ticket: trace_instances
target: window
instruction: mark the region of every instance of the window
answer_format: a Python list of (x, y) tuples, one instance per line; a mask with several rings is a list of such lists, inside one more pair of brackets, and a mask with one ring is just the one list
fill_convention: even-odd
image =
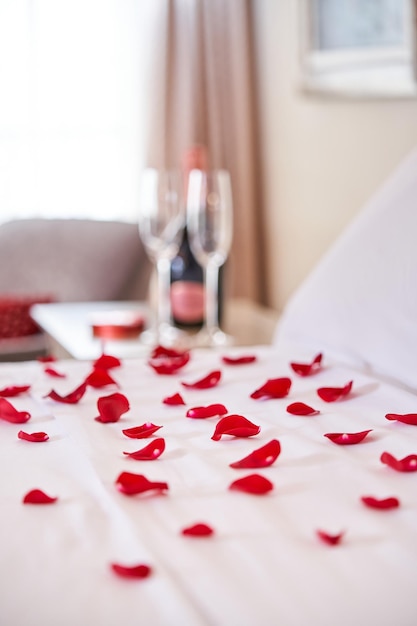
[(417, 95), (413, 56), (415, 36), (414, 0), (303, 0), (302, 7), (303, 49), (302, 57), (303, 75), (303, 85), (308, 90), (354, 97), (413, 97)]
[(143, 165), (147, 99), (145, 83), (148, 55), (154, 36), (155, 16), (159, 3), (127, 0), (0, 0), (0, 220), (29, 216), (79, 217), (136, 220), (139, 171)]

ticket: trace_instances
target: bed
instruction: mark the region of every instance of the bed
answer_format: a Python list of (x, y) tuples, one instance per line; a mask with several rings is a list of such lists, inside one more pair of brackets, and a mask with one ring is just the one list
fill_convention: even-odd
[(290, 626), (415, 625), (417, 618), (417, 478), (416, 257), (414, 242), (417, 223), (415, 203), (417, 156), (405, 163), (294, 296), (278, 325), (273, 345), (171, 353), (162, 352), (120, 362), (109, 354), (97, 361), (36, 361), (0, 364), (1, 571), (0, 614), (4, 626), (112, 626), (116, 624), (163, 626)]

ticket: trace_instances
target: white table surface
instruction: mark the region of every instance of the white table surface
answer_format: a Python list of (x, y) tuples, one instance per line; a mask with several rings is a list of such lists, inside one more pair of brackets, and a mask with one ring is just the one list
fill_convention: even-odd
[[(101, 354), (102, 344), (99, 338), (93, 336), (92, 323), (95, 315), (115, 311), (129, 311), (147, 314), (147, 307), (145, 303), (124, 301), (122, 302), (101, 302), (51, 303), (47, 306), (40, 304), (34, 305), (31, 309), (31, 316), (47, 334), (57, 347), (63, 349), (68, 356), (81, 360), (97, 358)], [(136, 357), (147, 353), (148, 348), (141, 343), (139, 339), (133, 340), (120, 340), (116, 341), (106, 340), (106, 350), (120, 357)]]
[[(120, 302), (84, 302), (36, 304), (31, 309), (31, 316), (46, 333), (50, 341), (52, 351), (57, 353), (60, 357), (69, 356), (81, 360), (98, 358), (102, 350), (102, 345), (99, 339), (93, 336), (92, 327), (92, 319), (103, 312), (128, 311), (143, 313), (148, 324), (150, 318), (148, 307), (145, 302), (124, 301)], [(277, 312), (243, 299), (232, 299), (225, 304), (224, 330), (234, 338), (234, 342), (238, 345), (270, 344), (278, 318)], [(139, 339), (119, 340), (105, 340), (106, 350), (121, 358), (142, 356), (147, 353), (149, 348)]]
[[(296, 377), (288, 361), (305, 359), (307, 355), (279, 354), (266, 347), (228, 350), (227, 354), (256, 354), (257, 363), (229, 367), (219, 360), (224, 351), (194, 351), (182, 372), (172, 376), (158, 376), (143, 358), (126, 360), (111, 372), (119, 387), (89, 388), (80, 403), (69, 406), (44, 397), (53, 388), (63, 395), (75, 389), (92, 369), (89, 361), (63, 360), (53, 364), (66, 378), (50, 378), (38, 362), (0, 365), (0, 389), (10, 385), (31, 384), (29, 392), (8, 400), (18, 409), (32, 414), (27, 424), (12, 424), (0, 419), (1, 521), (0, 546), (0, 623), (5, 626), (181, 626), (394, 626), (413, 626), (417, 617), (417, 472), (399, 473), (379, 461), (384, 450), (398, 457), (417, 453), (417, 427), (385, 420), (386, 412), (415, 412), (416, 396), (325, 360), (323, 372), (307, 378)], [(223, 402), (231, 413), (239, 413), (262, 427), (257, 437), (210, 439), (218, 418), (193, 420), (184, 416), (189, 407)], [(149, 462), (131, 460), (122, 453), (139, 449), (151, 440), (130, 440), (121, 431), (148, 421), (162, 426), (157, 435), (165, 438), (166, 450), (158, 460)], [(148, 479), (166, 481), (170, 487), (166, 495), (125, 496), (116, 489), (115, 480), (122, 470), (145, 475)], [(272, 467), (256, 470), (234, 470), (228, 465), (275, 438), (280, 441), (282, 452)], [(97, 399), (117, 391), (127, 395), (131, 408), (117, 423), (97, 423)], [(230, 482), (253, 472), (272, 480), (274, 490), (263, 497), (229, 490)], [(292, 386), (287, 398), (261, 401), (248, 396), (267, 379), (290, 375)], [(118, 578), (109, 567), (113, 561), (129, 564), (148, 563), (153, 574), (143, 581)], [(353, 379), (353, 392), (343, 401), (326, 405), (315, 392), (319, 386), (344, 386)], [(373, 428), (364, 443), (339, 447), (322, 435), (329, 432), (355, 432)], [(223, 373), (218, 387), (206, 390), (184, 389), (180, 381), (193, 381), (218, 368)], [(360, 496), (399, 497), (400, 508), (381, 512), (363, 506)], [(59, 498), (53, 505), (23, 505), (22, 496), (35, 487)], [(205, 538), (184, 537), (180, 530), (196, 521), (212, 525), (215, 535)], [(289, 402), (303, 401), (322, 411), (314, 417), (297, 417), (285, 412)], [(332, 532), (346, 531), (338, 546), (325, 545), (315, 534), (319, 528)], [(30, 432), (45, 431), (51, 438), (46, 443), (30, 443), (16, 438), (20, 429)], [(188, 406), (165, 406), (161, 399), (180, 391)]]

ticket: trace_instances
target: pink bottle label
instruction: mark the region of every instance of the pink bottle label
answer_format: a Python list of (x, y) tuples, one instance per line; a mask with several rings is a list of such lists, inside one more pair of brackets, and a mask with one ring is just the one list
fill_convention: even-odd
[(189, 281), (177, 281), (171, 284), (171, 301), (173, 317), (180, 323), (189, 324), (198, 324), (202, 322), (204, 318), (204, 287), (201, 283)]

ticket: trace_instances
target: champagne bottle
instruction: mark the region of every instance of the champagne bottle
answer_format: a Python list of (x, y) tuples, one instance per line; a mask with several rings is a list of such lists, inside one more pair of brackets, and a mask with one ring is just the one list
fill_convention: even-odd
[[(198, 328), (202, 326), (204, 319), (204, 281), (203, 270), (193, 255), (189, 243), (187, 229), (185, 228), (181, 245), (178, 254), (173, 260), (171, 266), (171, 300), (173, 321), (175, 325), (187, 328)], [(182, 168), (184, 180), (184, 197), (187, 198), (188, 178), (192, 169), (206, 170), (208, 166), (208, 157), (206, 148), (202, 145), (195, 145), (186, 151), (182, 160)]]

